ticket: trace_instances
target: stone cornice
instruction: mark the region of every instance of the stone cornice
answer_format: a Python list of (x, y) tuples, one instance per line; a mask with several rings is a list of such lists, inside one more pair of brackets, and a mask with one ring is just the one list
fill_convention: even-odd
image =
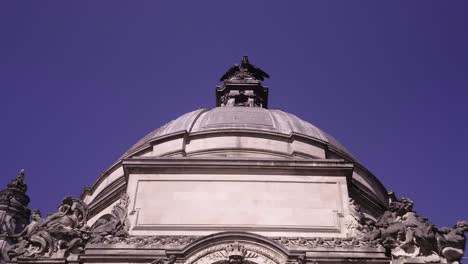
[(224, 159), (188, 158), (152, 158), (135, 158), (122, 160), (122, 163), (126, 177), (131, 173), (145, 173), (154, 172), (155, 168), (161, 171), (169, 170), (175, 173), (181, 173), (194, 172), (203, 169), (205, 173), (213, 173), (228, 172), (235, 169), (235, 173), (247, 173), (272, 174), (288, 172), (294, 175), (310, 174), (315, 175), (342, 176), (351, 177), (354, 164), (340, 160), (325, 160), (321, 159), (313, 160), (300, 160), (244, 159), (238, 159), (234, 160), (228, 158)]

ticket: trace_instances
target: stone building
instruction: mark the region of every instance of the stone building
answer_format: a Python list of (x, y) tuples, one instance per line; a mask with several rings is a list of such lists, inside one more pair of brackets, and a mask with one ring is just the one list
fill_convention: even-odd
[(9, 263), (87, 263), (232, 264), (379, 263), (458, 263), (463, 256), (468, 222), (461, 221), (451, 228), (438, 228), (412, 210), (412, 201), (406, 198), (398, 199), (393, 193), (389, 193), (376, 177), (361, 164), (334, 138), (313, 125), (287, 112), (268, 109), (268, 88), (262, 85), (262, 81), (270, 76), (244, 58), (241, 63), (232, 67), (221, 79), (223, 85), (216, 88), (216, 107), (189, 112), (146, 135), (130, 149), (113, 165), (97, 178), (90, 188), (86, 188), (79, 199), (64, 197), (57, 212), (43, 219), (38, 210), (32, 212), (27, 208), (29, 202), (23, 171), (0, 193), (1, 261)]

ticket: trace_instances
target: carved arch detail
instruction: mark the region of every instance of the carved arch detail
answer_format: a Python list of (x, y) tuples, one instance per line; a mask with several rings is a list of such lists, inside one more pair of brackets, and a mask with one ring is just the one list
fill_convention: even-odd
[(184, 250), (183, 254), (185, 258), (185, 264), (273, 264), (284, 264), (287, 262), (289, 253), (287, 249), (276, 243), (261, 236), (249, 233), (231, 232), (225, 232), (212, 235), (196, 242)]

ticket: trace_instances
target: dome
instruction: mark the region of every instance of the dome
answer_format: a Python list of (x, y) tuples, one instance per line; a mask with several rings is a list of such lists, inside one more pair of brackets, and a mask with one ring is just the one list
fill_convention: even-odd
[[(180, 134), (195, 135), (204, 135), (224, 133), (228, 132), (233, 133), (246, 133), (262, 135), (267, 135), (284, 139), (299, 138), (320, 144), (322, 144), (331, 150), (350, 159), (354, 159), (348, 150), (330, 135), (313, 125), (289, 113), (279, 110), (274, 110), (262, 108), (246, 107), (217, 107), (212, 109), (200, 109), (187, 113), (172, 121), (153, 131), (140, 140), (125, 153), (124, 157), (129, 157), (143, 151), (157, 142), (166, 140), (166, 138)], [(239, 149), (243, 148), (253, 150), (252, 146), (244, 145), (239, 147)], [(315, 156), (308, 153), (300, 153), (304, 156)], [(161, 153), (161, 156), (169, 155), (166, 153)], [(213, 146), (207, 146), (207, 148), (213, 148)], [(202, 151), (198, 148), (198, 152)]]
[[(388, 205), (389, 197), (387, 191), (379, 180), (353, 157), (348, 150), (330, 135), (313, 125), (287, 112), (268, 108), (268, 88), (260, 83), (267, 74), (249, 66), (248, 61), (244, 58), (245, 67), (235, 66), (222, 77), (223, 85), (216, 88), (216, 107), (200, 109), (187, 113), (151, 132), (136, 143), (114, 164), (100, 175), (95, 183), (84, 191), (81, 197), (90, 208), (89, 226), (112, 212), (120, 194), (127, 193), (131, 199), (130, 235), (187, 235), (210, 235), (221, 230), (240, 231), (251, 231), (257, 234), (271, 236), (346, 237), (350, 234), (345, 222), (349, 220), (349, 206), (352, 201), (359, 205), (363, 213), (372, 219), (376, 219)], [(204, 214), (198, 213), (200, 204), (204, 206)]]

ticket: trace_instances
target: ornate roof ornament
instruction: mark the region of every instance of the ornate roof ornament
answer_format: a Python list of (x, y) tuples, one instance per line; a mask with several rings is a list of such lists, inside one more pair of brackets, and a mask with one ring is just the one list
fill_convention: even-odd
[(24, 181), (25, 173), (24, 174), (24, 169), (21, 169), (16, 178), (10, 182), (7, 186), (8, 188), (15, 189), (23, 193), (25, 193), (27, 190), (27, 186)]
[(28, 207), (30, 200), (26, 194), (27, 186), (24, 181), (24, 170), (22, 170), (18, 173), (17, 177), (10, 182), (4, 190), (0, 190), (0, 235), (12, 236), (18, 233), (29, 223), (30, 211)]
[(220, 79), (224, 84), (218, 87), (216, 93), (217, 106), (233, 106), (256, 107), (267, 108), (268, 102), (268, 88), (261, 85), (261, 82), (266, 78), (270, 78), (268, 74), (248, 61), (248, 56), (244, 56), (240, 64), (236, 64), (229, 69)]
[(242, 80), (246, 79), (264, 81), (263, 79), (271, 77), (267, 73), (262, 70), (249, 62), (248, 56), (244, 56), (240, 64), (234, 64), (220, 79), (220, 81), (233, 80)]

